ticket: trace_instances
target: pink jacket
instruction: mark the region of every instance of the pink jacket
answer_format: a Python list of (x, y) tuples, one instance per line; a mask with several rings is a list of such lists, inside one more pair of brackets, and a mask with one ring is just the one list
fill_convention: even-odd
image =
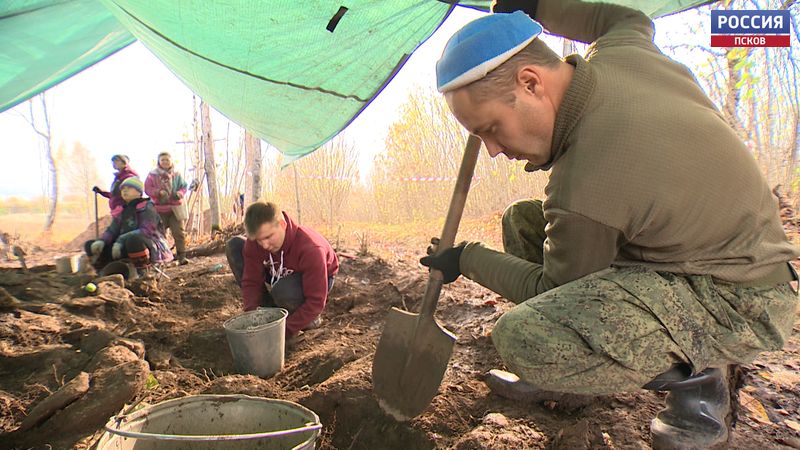
[(121, 183), (126, 179), (132, 177), (138, 177), (138, 173), (133, 170), (130, 166), (127, 166), (115, 173), (115, 177), (110, 189), (110, 191), (100, 191), (99, 194), (104, 197), (109, 199), (109, 207), (112, 217), (116, 217), (120, 215), (126, 202), (121, 198)]
[[(166, 171), (158, 167), (149, 173), (145, 181), (145, 192), (153, 202), (158, 213), (165, 214), (172, 211), (172, 206), (182, 204), (184, 196), (187, 190), (187, 185), (181, 175), (173, 170)], [(166, 196), (160, 196), (161, 191), (166, 191)]]

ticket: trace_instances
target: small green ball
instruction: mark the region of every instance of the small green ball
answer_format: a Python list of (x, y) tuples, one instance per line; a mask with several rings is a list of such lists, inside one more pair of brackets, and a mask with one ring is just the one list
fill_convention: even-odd
[(93, 283), (89, 283), (85, 286), (85, 290), (90, 293), (92, 293), (96, 292), (97, 288), (97, 286)]

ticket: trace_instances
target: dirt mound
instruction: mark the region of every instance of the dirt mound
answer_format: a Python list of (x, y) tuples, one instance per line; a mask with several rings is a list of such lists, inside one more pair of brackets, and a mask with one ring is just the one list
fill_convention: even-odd
[[(64, 244), (63, 248), (68, 251), (75, 251), (82, 252), (86, 241), (96, 239), (96, 232), (95, 223), (91, 222), (86, 229), (66, 244)], [(106, 228), (111, 224), (112, 218), (109, 214), (105, 216), (100, 217), (98, 221), (99, 234), (102, 235)]]

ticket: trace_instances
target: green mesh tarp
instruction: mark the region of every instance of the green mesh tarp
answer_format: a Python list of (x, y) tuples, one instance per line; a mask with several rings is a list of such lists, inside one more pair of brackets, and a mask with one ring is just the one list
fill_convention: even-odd
[(0, 112), (5, 110), (45, 90), (101, 60), (134, 41), (134, 37), (115, 19), (111, 13), (95, 0), (54, 1), (50, 0), (0, 0)]
[[(455, 2), (431, 0), (266, 1), (256, 0), (8, 0), (0, 3), (0, 112), (21, 102), (115, 52), (137, 38), (176, 74), (188, 87), (226, 116), (281, 150), (290, 160), (310, 153), (350, 123), (391, 79), (407, 58), (449, 15)], [(707, 2), (702, 0), (611, 0), (616, 3), (634, 6), (655, 17)], [(466, 0), (461, 5), (487, 11), (490, 0)]]
[[(440, 25), (452, 7), (448, 4), (429, 0), (349, 0), (344, 14), (339, 13), (342, 3), (327, 1), (275, 1), (229, 0), (223, 3), (203, 0), (103, 0), (118, 20), (195, 92), (220, 112), (292, 157), (301, 156), (313, 150), (337, 133), (359, 113), (412, 51)], [(334, 28), (337, 13), (342, 15)]]

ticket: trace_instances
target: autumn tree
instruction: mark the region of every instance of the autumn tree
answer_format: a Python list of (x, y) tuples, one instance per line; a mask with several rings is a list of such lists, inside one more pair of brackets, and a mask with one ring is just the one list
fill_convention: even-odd
[(667, 31), (668, 45), (663, 46), (665, 52), (688, 66), (696, 76), (699, 83), (716, 105), (725, 121), (733, 127), (752, 152), (771, 185), (781, 184), (794, 190), (797, 196), (800, 181), (798, 159), (800, 152), (800, 90), (798, 84), (800, 49), (796, 44), (786, 48), (713, 48), (706, 42), (698, 42), (697, 36), (710, 21), (710, 10), (715, 9), (746, 10), (787, 9), (795, 12), (790, 15), (793, 44), (800, 36), (796, 0), (734, 0), (683, 13), (688, 32)]
[(385, 151), (376, 157), (372, 175), (372, 184), (381, 215), (384, 220), (404, 222), (423, 218), (443, 216), (454, 182), (451, 178), (457, 173), (459, 158), (465, 142), (465, 134), (457, 123), (447, 111), (447, 105), (442, 101), (437, 101), (428, 91), (416, 90), (410, 94), (406, 102), (401, 108), (400, 119), (390, 127), (385, 143)]
[[(401, 222), (444, 217), (449, 203), (467, 136), (466, 130), (455, 120), (442, 96), (436, 92), (419, 89), (411, 93), (401, 109), (399, 120), (391, 126), (385, 142), (385, 151), (376, 157), (371, 181), (382, 221)], [(479, 157), (465, 211), (466, 215), (479, 216), (502, 211), (509, 203), (517, 199), (541, 196), (546, 182), (546, 176), (540, 173), (532, 175), (523, 171), (524, 163), (509, 160), (502, 156), (492, 159), (484, 150)]]
[(80, 199), (80, 209), (85, 212), (88, 221), (92, 219), (93, 205), (93, 196), (92, 187), (98, 185), (99, 177), (97, 170), (96, 159), (88, 149), (79, 142), (73, 142), (72, 150), (68, 153), (61, 150), (62, 155), (59, 159), (61, 172), (68, 192)]
[[(357, 153), (355, 147), (347, 138), (340, 135), (327, 143), (313, 153), (293, 163), (293, 167), (280, 171), (275, 178), (273, 187), (276, 198), (285, 209), (294, 210), (297, 218), (298, 202), (304, 219), (313, 222), (325, 223), (329, 230), (333, 230), (339, 221), (353, 187), (358, 181)], [(280, 164), (276, 161), (273, 165)]]

